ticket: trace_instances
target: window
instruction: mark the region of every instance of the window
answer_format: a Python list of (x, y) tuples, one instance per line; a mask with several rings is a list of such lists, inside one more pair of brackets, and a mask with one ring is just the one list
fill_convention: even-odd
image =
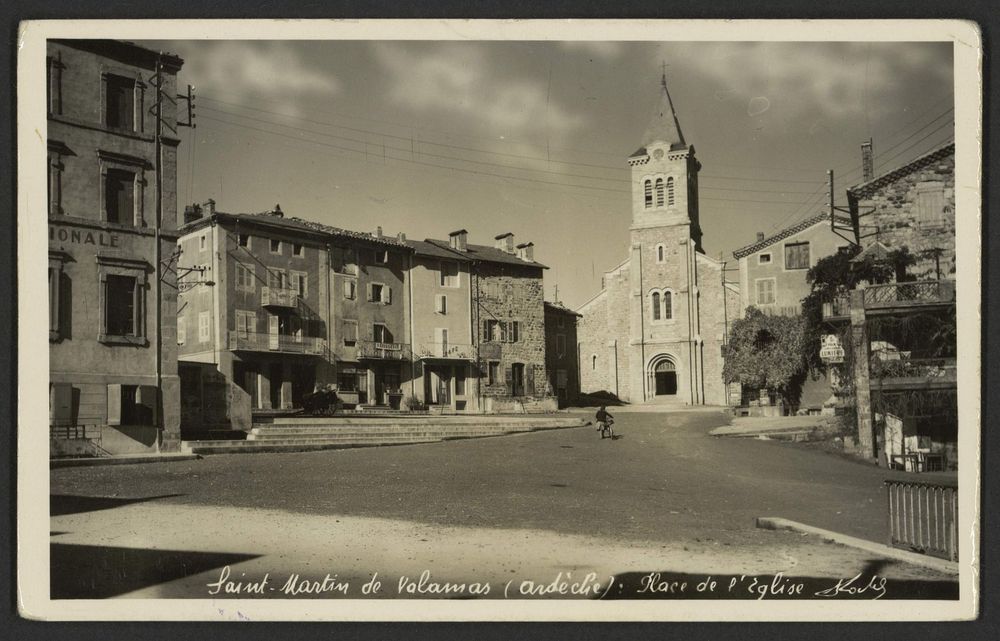
[(267, 269), (268, 275), (268, 287), (272, 289), (283, 289), (286, 283), (284, 270), (279, 269), (269, 268)]
[(592, 366), (592, 370), (596, 370), (597, 360), (598, 359), (597, 355), (593, 355), (591, 356)]
[(341, 273), (348, 274), (357, 274), (357, 266), (354, 249), (348, 247), (338, 251), (335, 255), (336, 266), (336, 270)]
[(381, 323), (375, 323), (373, 326), (373, 341), (379, 343), (393, 343), (393, 337), (387, 326)]
[(663, 312), (662, 316), (664, 320), (672, 320), (672, 292), (668, 291), (664, 291), (662, 299), (663, 307)]
[(443, 287), (450, 287), (454, 288), (459, 286), (459, 267), (457, 263), (453, 261), (442, 261), (440, 265), (440, 285)]
[(565, 319), (562, 315), (557, 318), (557, 326), (560, 328), (564, 328), (565, 324)]
[(557, 356), (561, 357), (565, 354), (566, 344), (566, 339), (565, 335), (561, 334), (556, 334), (556, 352)]
[(664, 204), (664, 183), (662, 178), (657, 178), (655, 183), (656, 201), (656, 206), (661, 208)]
[(500, 363), (497, 361), (490, 361), (488, 364), (488, 385), (496, 385), (500, 383)]
[(436, 313), (444, 315), (448, 314), (447, 313), (448, 306), (447, 295), (436, 295)]
[(236, 291), (255, 292), (255, 279), (254, 268), (245, 264), (237, 262), (236, 265)]
[(269, 239), (269, 245), (270, 253), (280, 255), (282, 252), (282, 241), (275, 239)]
[(769, 279), (758, 279), (755, 281), (756, 285), (756, 299), (758, 305), (769, 305), (775, 303), (775, 279), (771, 278)]
[(47, 98), (48, 110), (50, 114), (57, 115), (62, 113), (62, 70), (66, 67), (61, 63), (61, 53), (57, 58), (47, 57)]
[(249, 234), (243, 233), (238, 233), (238, 246), (246, 248), (250, 248), (250, 238)]
[(60, 308), (60, 280), (62, 276), (62, 265), (60, 261), (55, 261), (50, 257), (49, 261), (48, 274), (49, 314), (50, 325), (49, 328), (49, 335), (50, 341), (58, 341), (61, 337)]
[(202, 234), (199, 239), (199, 249), (200, 251), (204, 251), (206, 249), (207, 245), (207, 236), (206, 234)]
[(358, 378), (358, 373), (351, 371), (353, 372), (342, 372), (338, 373), (338, 391), (351, 392), (355, 392), (359, 391)]
[(355, 345), (358, 339), (358, 322), (355, 320), (343, 320), (343, 339), (345, 346), (351, 346)]
[(135, 208), (135, 193), (136, 173), (127, 170), (108, 168), (104, 176), (105, 198), (105, 218), (106, 222), (128, 225), (136, 225)]
[(199, 325), (198, 328), (198, 339), (200, 343), (209, 342), (211, 338), (211, 313), (207, 311), (199, 312), (198, 321)]
[(345, 279), (343, 282), (343, 295), (345, 299), (350, 300), (354, 300), (356, 297), (356, 288), (357, 284), (354, 279)]
[(665, 263), (665, 246), (661, 244), (656, 246), (656, 263)]
[(464, 396), (466, 393), (466, 370), (464, 365), (460, 365), (455, 368), (455, 396)]
[(661, 316), (660, 299), (660, 294), (657, 292), (653, 292), (651, 298), (651, 302), (652, 320), (656, 321), (660, 320)]
[(293, 251), (293, 256), (298, 258), (304, 257), (304, 246), (299, 243), (295, 243), (292, 245)]
[(298, 296), (303, 299), (307, 298), (308, 292), (307, 279), (308, 275), (304, 272), (292, 271), (290, 273), (290, 285), (293, 290), (295, 290)]
[(487, 319), (483, 321), (483, 342), (495, 342), (514, 343), (519, 341), (520, 335), (520, 321), (504, 321), (493, 319)]
[(652, 186), (652, 181), (648, 179), (644, 181), (644, 192), (645, 208), (651, 208), (653, 203)]
[(493, 319), (488, 319), (483, 321), (483, 333), (482, 340), (485, 342), (495, 342), (500, 340), (500, 332), (499, 327), (500, 321)]
[(925, 226), (933, 226), (943, 224), (945, 211), (944, 183), (934, 181), (918, 183), (916, 187), (917, 194), (916, 203), (916, 217), (918, 224)]
[(144, 261), (98, 255), (99, 297), (99, 305), (100, 315), (98, 340), (102, 342), (136, 344), (145, 342), (145, 292), (147, 285), (147, 275), (152, 269), (150, 265)]
[(389, 251), (385, 249), (374, 249), (374, 257), (373, 259), (376, 264), (389, 264)]
[(674, 185), (674, 181), (673, 177), (669, 177), (666, 182), (667, 196), (667, 202), (668, 206), (672, 206), (675, 204)]
[(257, 317), (256, 312), (244, 310), (236, 310), (236, 330), (239, 337), (247, 337), (256, 334), (257, 328)]
[(766, 253), (762, 253), (758, 255), (758, 264), (770, 264), (772, 261), (772, 256), (770, 252)]
[(808, 269), (810, 264), (809, 245), (808, 241), (800, 243), (791, 243), (785, 245), (785, 269)]
[(381, 302), (383, 297), (384, 285), (375, 283), (369, 285), (369, 291), (368, 302)]
[(65, 167), (62, 161), (62, 156), (58, 150), (53, 149), (49, 149), (48, 154), (48, 210), (50, 215), (59, 215), (63, 213), (62, 204), (62, 175)]
[(156, 421), (158, 401), (158, 389), (154, 386), (145, 386), (114, 384), (107, 384), (107, 424), (116, 426), (155, 425)]
[(136, 80), (110, 74), (106, 74), (105, 78), (106, 90), (105, 115), (105, 124), (108, 128), (126, 131), (134, 131), (135, 113), (135, 94)]

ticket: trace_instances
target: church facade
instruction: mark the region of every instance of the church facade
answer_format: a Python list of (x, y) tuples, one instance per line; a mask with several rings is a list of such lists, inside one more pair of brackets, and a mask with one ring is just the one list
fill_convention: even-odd
[(698, 173), (702, 166), (684, 138), (663, 78), (656, 107), (639, 149), (626, 160), (631, 169), (632, 201), (630, 244), (624, 261), (604, 273), (602, 290), (577, 310), (582, 316), (578, 324), (580, 383), (582, 393), (608, 392), (628, 403), (670, 403), (680, 405), (728, 405), (730, 401), (722, 376), (722, 347), (730, 322), (740, 314), (738, 287), (724, 282), (723, 263), (704, 255), (699, 217)]

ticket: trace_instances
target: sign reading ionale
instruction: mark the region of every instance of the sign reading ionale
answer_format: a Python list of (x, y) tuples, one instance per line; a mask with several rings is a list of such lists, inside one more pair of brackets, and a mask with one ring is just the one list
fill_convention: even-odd
[(49, 238), (50, 242), (67, 242), (75, 244), (81, 244), (115, 248), (119, 246), (119, 235), (108, 233), (101, 231), (96, 232), (78, 229), (69, 229), (59, 226), (49, 225)]

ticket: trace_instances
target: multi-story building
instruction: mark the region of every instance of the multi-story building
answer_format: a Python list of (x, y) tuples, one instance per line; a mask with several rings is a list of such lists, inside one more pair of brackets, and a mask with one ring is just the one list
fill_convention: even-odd
[(545, 301), (546, 365), (550, 385), (561, 408), (573, 403), (579, 393), (579, 366), (576, 324), (581, 315), (565, 307), (561, 303)]
[(379, 227), (374, 234), (355, 232), (313, 223), (307, 224), (329, 235), (331, 246), (330, 265), (327, 276), (331, 293), (330, 330), (329, 336), (331, 357), (336, 361), (338, 394), (348, 405), (399, 407), (403, 397), (413, 394), (411, 340), (409, 318), (410, 295), (408, 282), (413, 252), (403, 237), (384, 236)]
[[(734, 311), (736, 317), (740, 317), (748, 306), (755, 306), (767, 315), (796, 316), (801, 313), (801, 301), (811, 292), (806, 277), (807, 271), (822, 258), (832, 255), (849, 243), (831, 229), (829, 214), (821, 214), (802, 221), (766, 238), (763, 233), (758, 233), (756, 241), (733, 252), (733, 256), (738, 260), (741, 298), (740, 308)], [(840, 222), (850, 224), (846, 218)]]
[(233, 214), (217, 211), (212, 200), (204, 204), (187, 207), (179, 241), (180, 303), (177, 316), (185, 429), (228, 425), (241, 429), (247, 427), (250, 411), (301, 408), (302, 396), (333, 377), (329, 370), (328, 329), (330, 293), (326, 275), (329, 271), (328, 235), (294, 219), (286, 219), (279, 208), (265, 213)]
[(931, 151), (902, 166), (847, 190), (856, 241), (864, 247), (861, 254), (875, 261), (889, 250), (907, 249), (916, 261), (904, 274), (897, 274), (896, 281), (860, 287), (824, 304), (823, 318), (831, 325), (830, 345), (850, 348), (853, 357), (849, 373), (855, 393), (859, 452), (884, 464), (916, 471), (957, 467), (956, 319), (954, 270), (956, 257), (955, 236), (954, 143)]
[(177, 158), (176, 75), (184, 62), (179, 58), (127, 43), (107, 40), (50, 40), (47, 47), (49, 283), (50, 327), (50, 419), (53, 453), (120, 453), (178, 449), (180, 421), (175, 332), (176, 286), (170, 263), (176, 241), (176, 162)]
[(578, 310), (583, 316), (578, 325), (581, 365), (581, 388), (584, 393), (606, 392), (630, 403), (726, 404), (729, 399), (722, 375), (722, 353), (728, 313), (740, 303), (737, 291), (723, 283), (723, 264), (705, 255), (701, 245), (698, 180), (701, 163), (696, 159), (694, 147), (685, 141), (663, 77), (653, 116), (642, 138), (642, 146), (628, 158), (632, 185), (632, 204), (628, 258), (604, 275), (601, 291)]
[(413, 263), (410, 273), (410, 321), (413, 340), (413, 372), (414, 396), (420, 402), (436, 409), (458, 411), (479, 411), (479, 373), (476, 364), (475, 308), (471, 283), (473, 261), (466, 256), (467, 230), (459, 230), (451, 234), (446, 248), (438, 242), (422, 241), (408, 241), (414, 250)]

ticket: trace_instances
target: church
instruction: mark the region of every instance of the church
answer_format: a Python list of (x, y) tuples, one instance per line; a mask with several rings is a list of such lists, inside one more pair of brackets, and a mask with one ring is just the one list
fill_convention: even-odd
[(578, 323), (580, 383), (582, 393), (607, 392), (630, 404), (729, 405), (730, 397), (722, 377), (722, 347), (730, 323), (740, 315), (739, 290), (734, 284), (725, 284), (723, 263), (704, 255), (700, 225), (698, 174), (701, 168), (693, 146), (686, 143), (663, 76), (654, 113), (641, 141), (642, 146), (626, 159), (631, 170), (632, 200), (629, 246), (624, 260), (603, 274), (601, 291), (577, 310), (582, 316)]

